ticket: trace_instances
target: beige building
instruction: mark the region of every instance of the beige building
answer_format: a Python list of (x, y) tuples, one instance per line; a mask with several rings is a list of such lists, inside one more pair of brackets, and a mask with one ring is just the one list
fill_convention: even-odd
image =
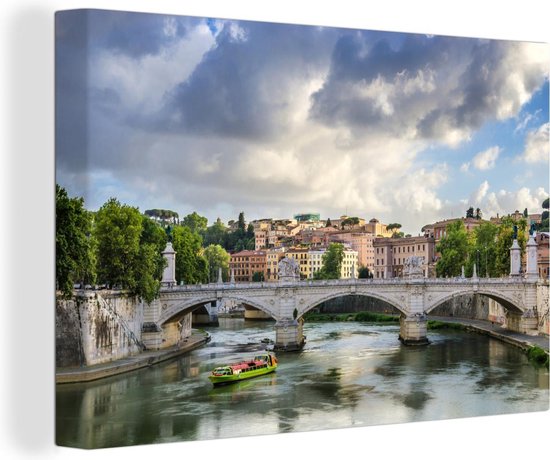
[(435, 275), (434, 265), (435, 245), (435, 241), (433, 237), (419, 236), (418, 237), (396, 238), (375, 238), (374, 243), (375, 258), (374, 273), (374, 278), (395, 278), (403, 276), (403, 267), (406, 259), (412, 256), (422, 257), (424, 262), (422, 266), (425, 277), (430, 277)]
[(278, 281), (278, 264), (281, 259), (285, 256), (285, 248), (274, 248), (265, 250), (266, 254), (266, 262), (267, 268), (265, 281)]
[[(358, 271), (358, 252), (345, 244), (344, 249), (344, 256), (341, 267), (340, 279), (348, 279), (353, 276), (357, 279)], [(312, 279), (317, 271), (319, 271), (323, 266), (323, 256), (325, 255), (327, 248), (325, 247), (319, 247), (321, 248), (310, 249), (308, 252), (308, 266), (309, 264), (308, 278)]]
[(310, 277), (309, 274), (308, 248), (289, 248), (286, 252), (286, 256), (295, 260), (296, 260), (299, 265), (300, 269), (300, 279), (307, 279)]
[(537, 244), (537, 264), (539, 276), (541, 278), (548, 280), (550, 275), (549, 270), (550, 259), (549, 258), (549, 252), (550, 232), (538, 232), (535, 237), (535, 241)]
[(378, 237), (391, 237), (394, 232), (387, 230), (387, 224), (380, 223), (376, 218), (372, 218), (369, 222), (364, 225), (365, 232), (371, 233)]

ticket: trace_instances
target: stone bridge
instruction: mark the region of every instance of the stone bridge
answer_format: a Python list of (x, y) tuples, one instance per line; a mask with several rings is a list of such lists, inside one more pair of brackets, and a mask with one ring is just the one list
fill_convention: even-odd
[(168, 263), (163, 276), (163, 285), (159, 299), (151, 304), (145, 313), (143, 332), (143, 339), (148, 348), (159, 348), (168, 342), (166, 337), (175, 335), (191, 322), (188, 318), (192, 312), (208, 304), (215, 305), (222, 301), (230, 300), (257, 308), (275, 319), (275, 348), (281, 350), (292, 350), (301, 348), (303, 344), (302, 323), (303, 315), (323, 302), (337, 297), (353, 295), (366, 296), (381, 300), (393, 306), (401, 313), (399, 339), (405, 344), (427, 344), (427, 315), (444, 302), (459, 296), (477, 294), (493, 299), (505, 308), (508, 317), (507, 326), (523, 333), (537, 334), (538, 316), (537, 305), (548, 305), (548, 299), (538, 299), (544, 295), (548, 296), (548, 289), (539, 289), (540, 285), (548, 285), (547, 281), (539, 280), (536, 264), (536, 246), (531, 236), (528, 245), (526, 273), (520, 274), (519, 247), (515, 240), (511, 250), (511, 272), (508, 278), (478, 278), (475, 268), (472, 278), (424, 278), (420, 269), (421, 261), (412, 258), (407, 262), (405, 278), (387, 279), (353, 279), (300, 281), (295, 260), (283, 258), (279, 265), (279, 281), (245, 283), (221, 282), (221, 272), (217, 283), (177, 286), (175, 282), (175, 253), (169, 243), (164, 253)]

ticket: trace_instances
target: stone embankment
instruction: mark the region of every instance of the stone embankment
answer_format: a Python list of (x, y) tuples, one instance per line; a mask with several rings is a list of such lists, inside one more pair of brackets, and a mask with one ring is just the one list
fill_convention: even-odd
[(210, 335), (203, 331), (194, 330), (192, 334), (180, 345), (165, 349), (154, 351), (145, 351), (139, 354), (120, 359), (106, 363), (89, 366), (81, 367), (58, 368), (56, 371), (56, 383), (60, 384), (65, 383), (70, 383), (87, 382), (128, 372), (153, 365), (158, 363), (172, 359), (199, 347), (210, 341)]
[(543, 349), (548, 353), (550, 340), (548, 336), (544, 334), (534, 335), (527, 335), (505, 329), (499, 323), (493, 323), (489, 321), (472, 319), (441, 316), (431, 316), (430, 314), (429, 319), (449, 323), (458, 323), (464, 325), (467, 329), (493, 337), (510, 344), (519, 347), (524, 350), (527, 350), (531, 347), (536, 346)]

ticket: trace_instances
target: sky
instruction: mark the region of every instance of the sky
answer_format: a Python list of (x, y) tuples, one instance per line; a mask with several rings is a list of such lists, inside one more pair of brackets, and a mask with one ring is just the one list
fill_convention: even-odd
[(468, 38), (152, 14), (81, 10), (56, 14), (56, 182), (66, 188), (71, 196), (83, 196), (87, 209), (96, 210), (111, 197), (142, 210), (158, 208), (175, 210), (182, 216), (195, 211), (213, 221), (219, 217), (226, 222), (243, 211), (247, 220), (291, 217), (297, 213), (316, 212), (324, 219), (346, 215), (402, 223), (404, 232), (418, 235), (423, 225), (447, 218), (463, 216), (469, 207), (480, 208), (486, 218), (527, 208), (530, 213), (540, 212), (549, 188), (549, 101), (548, 78), (550, 51), (549, 44)]

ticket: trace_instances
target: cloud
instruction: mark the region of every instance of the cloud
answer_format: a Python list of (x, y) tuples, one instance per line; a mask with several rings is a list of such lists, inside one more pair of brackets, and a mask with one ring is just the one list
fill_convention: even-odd
[[(56, 171), (59, 182), (70, 185), (70, 193), (85, 197), (87, 206), (95, 210), (111, 195), (142, 209), (157, 207), (174, 209), (183, 215), (196, 210), (211, 220), (236, 218), (241, 210), (250, 218), (291, 216), (296, 212), (314, 210), (326, 217), (339, 217), (342, 213), (401, 222), (407, 232), (416, 233), (424, 223), (448, 217), (456, 203), (455, 195), (444, 200), (442, 194), (449, 179), (447, 158), (431, 158), (425, 153), (444, 144), (456, 146), (471, 136), (476, 128), (499, 117), (513, 116), (545, 78), (539, 66), (539, 45), (450, 38), (248, 22), (143, 15), (130, 17), (111, 12), (94, 16), (90, 24), (63, 24), (58, 29), (56, 68)], [(494, 168), (501, 148), (493, 147), (471, 159), (463, 158), (461, 170)], [(492, 203), (488, 184), (474, 192), (483, 203)], [(513, 199), (493, 194), (495, 210)], [(146, 27), (144, 38), (131, 39)]]
[(407, 35), (401, 43), (392, 44), (384, 34), (351, 33), (342, 37), (335, 46), (329, 75), (323, 86), (313, 97), (311, 116), (322, 123), (353, 126), (355, 135), (360, 137), (372, 132), (384, 132), (404, 138), (435, 140), (454, 146), (469, 138), (473, 130), (481, 127), (486, 120), (494, 118), (501, 120), (517, 115), (522, 106), (547, 78), (547, 59), (546, 46), (540, 44), (437, 37), (429, 38), (418, 35)]
[(524, 150), (520, 157), (524, 162), (531, 163), (548, 162), (550, 153), (549, 142), (550, 123), (547, 123), (534, 130), (529, 132), (526, 137)]
[(493, 146), (475, 155), (472, 161), (474, 167), (479, 170), (486, 170), (493, 169), (495, 165), (501, 150), (499, 146)]
[(480, 186), (473, 196), (473, 200), (474, 204), (481, 203), (484, 197), (486, 196), (489, 189), (489, 185), (488, 181), (484, 181)]
[(516, 210), (523, 211), (526, 207), (530, 213), (540, 212), (542, 209), (542, 203), (544, 199), (548, 197), (548, 192), (542, 187), (531, 189), (527, 187), (522, 187), (515, 191), (511, 191), (502, 189), (497, 192), (486, 193), (482, 198), (478, 205), (483, 211), (485, 216), (505, 215), (513, 212)]

